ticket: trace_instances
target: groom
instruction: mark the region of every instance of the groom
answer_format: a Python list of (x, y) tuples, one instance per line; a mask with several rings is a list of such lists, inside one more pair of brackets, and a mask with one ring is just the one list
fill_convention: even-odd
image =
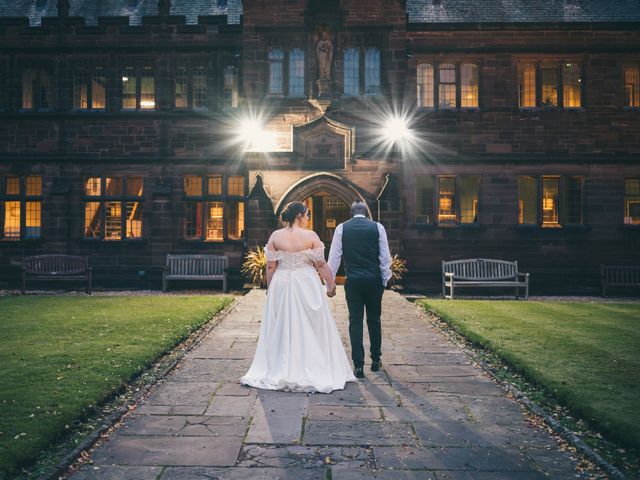
[[(375, 372), (380, 369), (381, 345), (381, 302), (384, 289), (391, 276), (391, 259), (386, 232), (382, 225), (367, 218), (367, 208), (364, 203), (355, 201), (351, 207), (351, 219), (337, 226), (332, 241), (328, 262), (335, 279), (342, 257), (344, 257), (346, 278), (345, 287), (346, 298), (349, 312), (349, 331), (355, 377), (364, 378), (363, 322), (365, 307), (370, 341), (371, 370)], [(334, 287), (328, 293), (329, 297), (335, 295), (335, 282)]]

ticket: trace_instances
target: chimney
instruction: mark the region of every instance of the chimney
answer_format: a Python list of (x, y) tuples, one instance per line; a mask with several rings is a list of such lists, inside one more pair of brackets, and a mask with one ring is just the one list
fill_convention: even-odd
[(69, 0), (58, 0), (57, 3), (57, 7), (58, 17), (65, 18), (69, 17), (69, 14), (70, 4)]

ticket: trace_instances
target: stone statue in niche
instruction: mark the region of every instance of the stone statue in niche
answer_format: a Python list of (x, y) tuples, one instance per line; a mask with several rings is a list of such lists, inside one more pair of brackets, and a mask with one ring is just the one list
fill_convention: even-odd
[(322, 31), (321, 38), (316, 47), (316, 51), (318, 66), (318, 70), (319, 80), (331, 80), (331, 68), (333, 56), (333, 45), (329, 38), (329, 33), (326, 31)]

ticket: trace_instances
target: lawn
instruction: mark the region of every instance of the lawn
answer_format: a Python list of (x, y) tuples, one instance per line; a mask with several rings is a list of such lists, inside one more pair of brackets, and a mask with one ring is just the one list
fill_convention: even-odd
[(458, 328), (463, 335), (497, 353), (519, 372), (554, 395), (557, 400), (600, 429), (611, 439), (635, 449), (640, 448), (640, 385), (638, 378), (640, 370), (640, 304), (499, 301), (425, 300), (423, 306), (434, 311), (444, 320)]
[(0, 298), (0, 479), (3, 471), (11, 478), (17, 468), (32, 463), (40, 453), (57, 441), (95, 406), (106, 400), (127, 381), (143, 370), (155, 359), (173, 347), (233, 300), (229, 297), (198, 296), (79, 297), (40, 296)]

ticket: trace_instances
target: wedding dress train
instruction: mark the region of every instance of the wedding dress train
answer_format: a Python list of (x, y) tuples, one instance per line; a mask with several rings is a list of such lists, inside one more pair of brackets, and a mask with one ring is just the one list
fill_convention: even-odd
[(324, 247), (293, 252), (264, 250), (268, 261), (278, 261), (278, 265), (269, 285), (256, 352), (250, 369), (241, 380), (242, 384), (264, 389), (327, 393), (337, 389), (343, 389), (346, 383), (355, 379), (334, 320), (331, 314), (323, 285), (313, 265), (314, 261), (324, 260)]

